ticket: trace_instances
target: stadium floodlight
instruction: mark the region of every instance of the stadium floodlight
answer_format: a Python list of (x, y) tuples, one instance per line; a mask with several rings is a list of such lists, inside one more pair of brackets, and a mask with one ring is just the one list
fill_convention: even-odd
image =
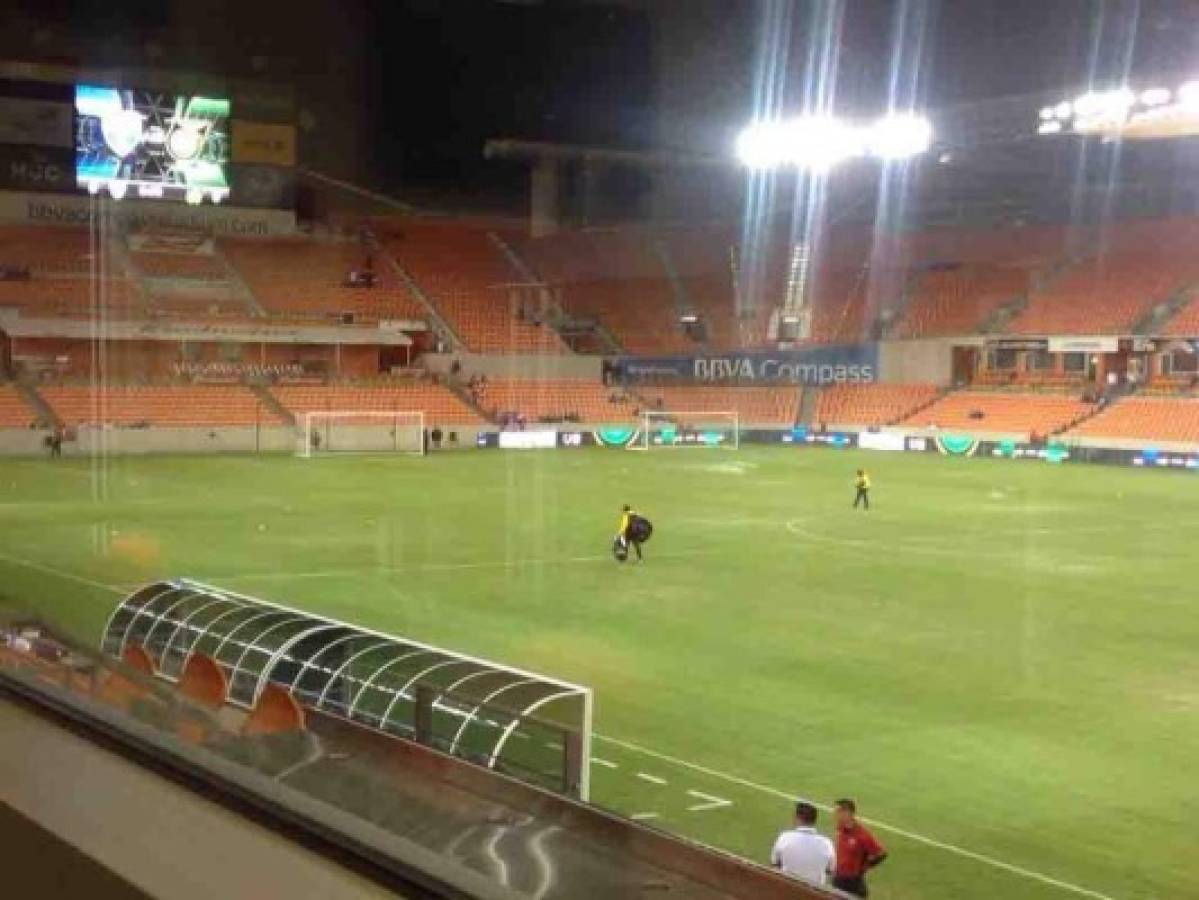
[(1158, 106), (1163, 105), (1169, 102), (1172, 95), (1170, 90), (1165, 88), (1151, 88), (1142, 91), (1139, 97), (1140, 103), (1146, 106)]
[(1039, 112), (1039, 116), (1041, 120), (1050, 120), (1054, 118), (1055, 113), (1053, 107), (1049, 106), (1050, 107), (1043, 107)]
[(679, 315), (679, 322), (682, 324), (689, 325), (698, 324), (699, 320), (699, 316), (693, 313), (687, 313)]
[(891, 114), (881, 119), (872, 126), (869, 132), (868, 146), (872, 154), (884, 160), (898, 160), (920, 155), (928, 150), (932, 142), (932, 124), (925, 118), (910, 114)]
[(738, 138), (736, 148), (737, 156), (743, 164), (752, 169), (770, 169), (783, 165), (787, 162), (788, 142), (788, 130), (786, 124), (780, 121), (771, 121), (752, 124), (743, 130)]
[(1062, 120), (1066, 120), (1070, 118), (1072, 114), (1073, 107), (1070, 101), (1060, 101), (1054, 108), (1054, 113), (1056, 118)]
[(824, 116), (813, 116), (800, 119), (793, 123), (790, 130), (792, 142), (790, 160), (800, 168), (815, 172), (827, 172), (839, 163), (863, 153), (863, 136), (848, 125), (832, 117)]
[(1059, 134), (1062, 130), (1062, 123), (1059, 121), (1049, 121), (1041, 123), (1038, 127), (1037, 133), (1042, 135)]
[(1178, 88), (1176, 96), (1178, 104), (1183, 107), (1189, 109), (1199, 110), (1199, 80), (1186, 82)]
[(112, 198), (116, 200), (121, 200), (126, 196), (127, 188), (127, 183), (117, 179), (109, 180), (107, 184), (108, 191)]

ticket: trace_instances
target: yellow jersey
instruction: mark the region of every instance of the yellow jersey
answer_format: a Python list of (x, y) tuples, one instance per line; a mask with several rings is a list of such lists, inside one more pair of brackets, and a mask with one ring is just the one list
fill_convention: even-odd
[(863, 472), (862, 474), (858, 475), (855, 482), (857, 489), (865, 491), (870, 489), (871, 483), (869, 476)]

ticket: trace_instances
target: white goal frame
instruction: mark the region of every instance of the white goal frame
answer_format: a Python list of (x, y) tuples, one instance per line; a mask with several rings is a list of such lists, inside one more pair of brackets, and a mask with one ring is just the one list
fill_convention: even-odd
[[(426, 454), (425, 427), (426, 419), (424, 411), (397, 410), (393, 411), (381, 410), (324, 410), (304, 412), (298, 415), (295, 456), (310, 459), (315, 457), (354, 454), (399, 453), (422, 456)], [(340, 424), (384, 427), (390, 425), (393, 447), (389, 449), (361, 449), (341, 450), (330, 448), (330, 428), (335, 420)], [(400, 446), (400, 428), (415, 428), (417, 437), (416, 448)], [(320, 436), (320, 447), (314, 452), (312, 437), (315, 428)]]
[[(741, 428), (739, 413), (735, 411), (683, 411), (662, 410), (658, 411), (643, 411), (639, 438), (629, 445), (629, 449), (640, 450), (648, 450), (656, 446), (663, 448), (739, 449)], [(732, 441), (710, 444), (700, 442), (678, 443), (663, 445), (654, 445), (652, 438), (654, 431), (654, 422), (663, 420), (687, 423), (687, 419), (716, 420), (723, 419), (731, 428)]]

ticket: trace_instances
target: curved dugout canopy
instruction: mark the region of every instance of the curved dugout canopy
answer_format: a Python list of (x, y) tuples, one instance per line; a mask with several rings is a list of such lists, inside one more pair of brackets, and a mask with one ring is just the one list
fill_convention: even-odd
[(592, 704), (590, 689), (396, 636), (385, 634), (186, 579), (147, 584), (122, 601), (110, 616), (102, 638), (102, 651), (119, 658), (133, 644), (146, 649), (159, 675), (177, 681), (193, 654), (209, 656), (226, 672), (229, 702), (252, 708), (268, 684), (278, 684), (305, 706), (400, 736), (423, 739), (442, 750), (523, 777), (562, 785), (563, 766), (577, 771), (565, 780), (571, 792), (586, 798)]

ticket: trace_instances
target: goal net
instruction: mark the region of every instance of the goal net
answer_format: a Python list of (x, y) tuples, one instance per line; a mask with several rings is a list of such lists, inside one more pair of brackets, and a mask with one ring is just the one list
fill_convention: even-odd
[(702, 411), (698, 412), (674, 411), (643, 412), (639, 439), (629, 446), (634, 449), (692, 447), (738, 449), (740, 436), (739, 415), (734, 411)]
[(425, 415), (419, 411), (322, 411), (302, 413), (298, 419), (296, 455), (304, 458), (347, 453), (400, 453), (425, 455)]

